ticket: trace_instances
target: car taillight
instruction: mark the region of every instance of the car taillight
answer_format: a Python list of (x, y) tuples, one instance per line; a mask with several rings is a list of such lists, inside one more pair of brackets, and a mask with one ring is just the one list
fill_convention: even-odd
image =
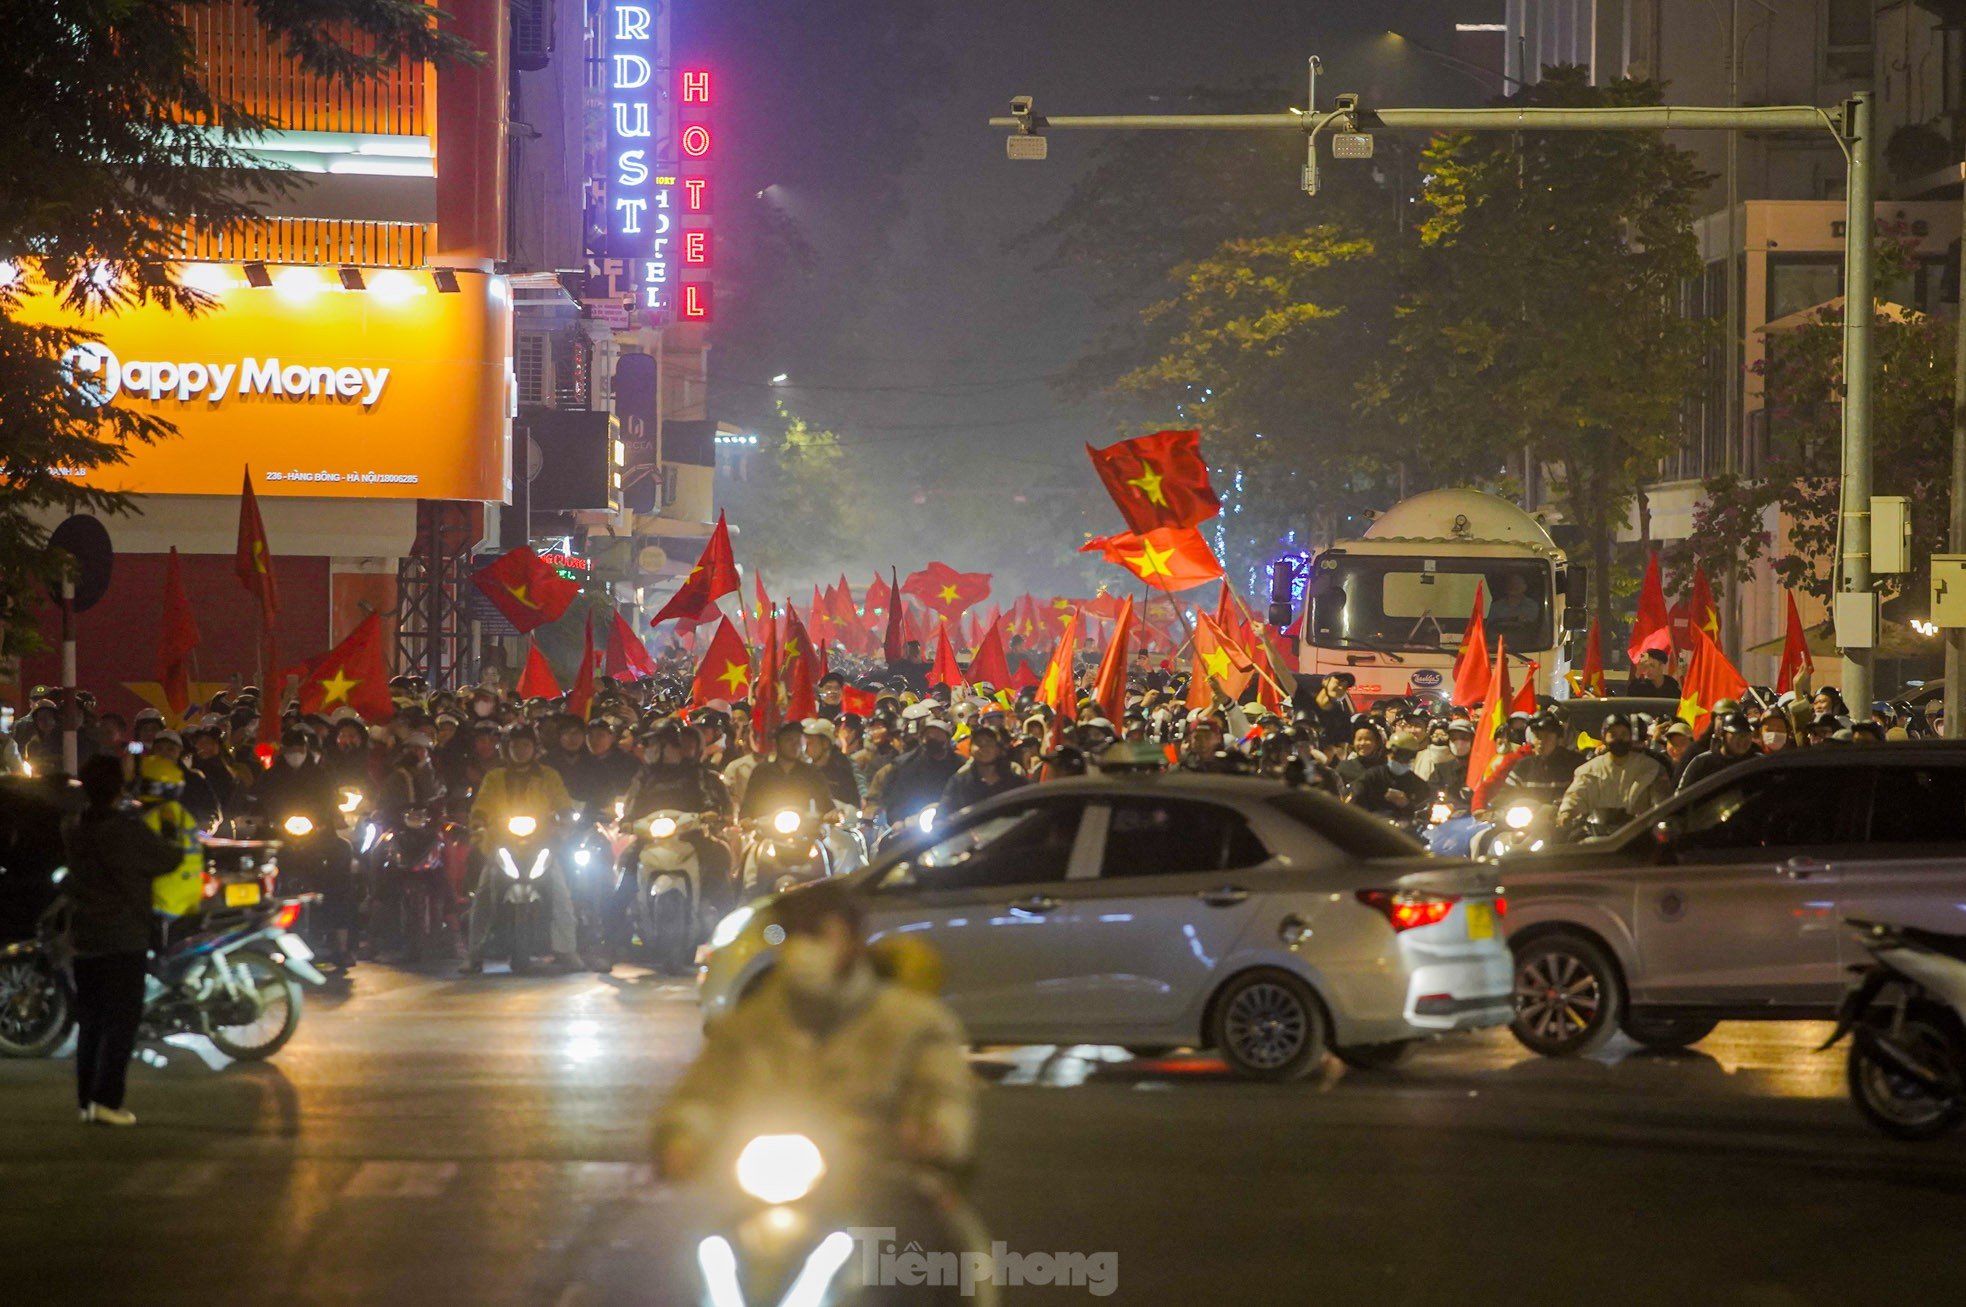
[(1497, 917), (1506, 917), (1508, 910), (1508, 901), (1504, 895), (1498, 894), (1495, 899), (1494, 904), (1494, 911)]
[(1410, 891), (1361, 890), (1355, 895), (1360, 902), (1379, 911), (1386, 916), (1396, 933), (1415, 928), (1433, 925), (1445, 919), (1459, 899), (1457, 895), (1439, 895)]
[(291, 929), (298, 920), (302, 910), (302, 904), (298, 902), (290, 902), (282, 906), (275, 915), (274, 924), (278, 929), (285, 930)]

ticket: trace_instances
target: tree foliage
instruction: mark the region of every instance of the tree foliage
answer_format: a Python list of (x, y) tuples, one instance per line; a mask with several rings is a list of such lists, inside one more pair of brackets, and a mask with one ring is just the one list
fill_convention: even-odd
[[(131, 497), (85, 488), (73, 474), (124, 462), (126, 447), (173, 436), (171, 423), (119, 406), (89, 407), (65, 384), (63, 357), (98, 334), (89, 330), (31, 325), (18, 316), (24, 295), (47, 292), (87, 320), (144, 303), (193, 314), (211, 307), (208, 297), (176, 281), (174, 260), (187, 229), (221, 230), (251, 218), (264, 198), (284, 192), (291, 181), (256, 164), (242, 149), (268, 122), (211, 93), (200, 78), (186, 17), (211, 2), (44, 0), (0, 6), (0, 114), (10, 127), (0, 138), (0, 348), (0, 622), (11, 650), (30, 637), (21, 614), (60, 573), (44, 546), (53, 513), (128, 511)], [(414, 0), (252, 0), (258, 19), (312, 71), (344, 82), (361, 78), (399, 59), (474, 58), (468, 47), (438, 27), (438, 11)]]

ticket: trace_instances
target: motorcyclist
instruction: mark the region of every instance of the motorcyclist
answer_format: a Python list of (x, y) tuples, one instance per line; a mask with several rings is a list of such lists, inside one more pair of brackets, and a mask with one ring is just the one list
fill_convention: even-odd
[[(283, 887), (322, 893), (321, 915), (329, 960), (345, 966), (352, 963), (357, 896), (350, 849), (336, 834), (339, 817), (339, 792), (327, 767), (312, 757), (313, 736), (303, 727), (287, 727), (282, 734), (280, 752), (269, 769), (259, 777), (253, 791), (254, 802), (266, 822), (266, 837), (279, 840), (290, 850), (288, 871), (303, 871), (296, 887), (282, 878)], [(286, 821), (297, 816), (309, 822), (309, 830), (297, 836), (286, 828)]]
[(833, 809), (834, 801), (831, 788), (823, 772), (802, 758), (804, 727), (798, 721), (780, 724), (775, 734), (773, 755), (753, 768), (746, 786), (739, 817), (748, 821), (789, 808), (804, 813), (826, 814)]
[(1365, 769), (1352, 789), (1351, 802), (1364, 810), (1397, 822), (1408, 822), (1427, 812), (1436, 793), (1436, 787), (1413, 771), (1412, 762), (1423, 743), (1418, 735), (1403, 729), (1393, 733), (1387, 741), (1383, 759)]
[(1669, 770), (1653, 756), (1634, 747), (1632, 722), (1625, 714), (1612, 712), (1602, 722), (1606, 751), (1580, 764), (1559, 803), (1558, 822), (1567, 829), (1574, 829), (1594, 817), (1638, 814), (1647, 811), (1671, 795)]
[(601, 820), (612, 819), (615, 803), (623, 798), (636, 778), (639, 764), (631, 754), (619, 747), (613, 726), (606, 719), (597, 717), (585, 726), (585, 749), (563, 776), (571, 795)]
[[(658, 726), (650, 737), (648, 758), (631, 781), (623, 801), (625, 820), (629, 826), (655, 812), (674, 811), (696, 814), (707, 823), (679, 835), (697, 851), (701, 893), (720, 904), (730, 899), (731, 856), (718, 831), (730, 818), (733, 808), (728, 791), (712, 768), (684, 759), (680, 731), (670, 722)], [(639, 836), (623, 854), (622, 873), (607, 919), (617, 937), (629, 924), (628, 910), (639, 890), (639, 855), (644, 842)]]
[(1583, 755), (1564, 745), (1565, 729), (1562, 720), (1553, 713), (1545, 712), (1532, 719), (1529, 731), (1534, 752), (1515, 761), (1500, 786), (1495, 803), (1503, 808), (1511, 803), (1554, 804), (1560, 802), (1584, 760)]
[(351, 789), (367, 792), (371, 784), (370, 768), (371, 752), (368, 734), (358, 717), (346, 716), (336, 722), (330, 748), (326, 751), (323, 761), (337, 789)]
[(375, 804), (378, 820), (387, 825), (393, 825), (407, 808), (430, 808), (443, 797), (444, 787), (433, 762), (434, 739), (424, 731), (415, 730), (408, 735), (380, 779)]
[(834, 801), (857, 811), (861, 799), (860, 788), (850, 760), (836, 746), (838, 728), (833, 721), (815, 717), (804, 724), (804, 754), (807, 761), (821, 772), (825, 778)]
[[(483, 955), (495, 919), (499, 872), (496, 859), (489, 856), (494, 842), (507, 831), (510, 818), (524, 814), (543, 824), (573, 805), (559, 774), (540, 760), (537, 737), (529, 727), (514, 727), (506, 741), (506, 765), (490, 770), (481, 784), (471, 810), (471, 826), (475, 854), (483, 864), (470, 910), (469, 935), (465, 975), (483, 972)], [(541, 884), (550, 915), (550, 946), (554, 962), (563, 967), (576, 966), (576, 923), (571, 894), (562, 868), (549, 858)]]
[(863, 945), (864, 921), (857, 900), (837, 882), (825, 882), (779, 898), (770, 911), (785, 935), (778, 965), (769, 972), (756, 996), (709, 1029), (704, 1048), (676, 1085), (660, 1113), (655, 1134), (657, 1163), (663, 1177), (685, 1181), (742, 1143), (734, 1133), (786, 1110), (823, 1120), (851, 1157), (953, 1170), (964, 1166), (973, 1151), (977, 1083), (964, 1058), (966, 1037), (957, 1018), (938, 999), (879, 978)]
[(148, 753), (178, 765), (182, 779), (178, 800), (200, 827), (208, 830), (214, 828), (223, 817), (218, 797), (210, 784), (202, 774), (185, 768), (183, 738), (176, 730), (161, 730), (153, 737)]
[(980, 726), (970, 734), (970, 760), (948, 781), (940, 800), (941, 811), (955, 812), (1024, 785), (1026, 781), (1009, 757), (1002, 734), (996, 727)]
[(1746, 761), (1760, 752), (1755, 742), (1754, 726), (1745, 714), (1735, 710), (1720, 717), (1714, 743), (1708, 750), (1692, 757), (1682, 773), (1678, 788), (1685, 789), (1705, 779)]
[(952, 747), (949, 724), (938, 716), (921, 719), (919, 741), (915, 747), (899, 757), (883, 775), (879, 786), (884, 815), (889, 825), (898, 825), (918, 815), (925, 807), (938, 802), (949, 781), (964, 764)]
[(1348, 736), (1352, 746), (1352, 753), (1337, 765), (1338, 778), (1348, 794), (1354, 791), (1368, 769), (1381, 765), (1384, 748), (1384, 737), (1378, 724), (1367, 717), (1359, 717)]

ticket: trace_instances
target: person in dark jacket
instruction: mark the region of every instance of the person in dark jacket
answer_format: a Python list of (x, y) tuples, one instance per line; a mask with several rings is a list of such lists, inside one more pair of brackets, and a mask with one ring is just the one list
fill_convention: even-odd
[(993, 727), (979, 726), (972, 733), (970, 739), (970, 760), (950, 778), (942, 794), (940, 811), (953, 813), (1025, 784), (1025, 778), (1010, 759), (1001, 734)]
[[(282, 890), (292, 893), (311, 892), (324, 896), (317, 917), (326, 962), (342, 968), (353, 966), (359, 915), (359, 896), (350, 847), (338, 834), (340, 793), (329, 768), (312, 757), (313, 735), (303, 727), (293, 726), (282, 731), (281, 751), (256, 782), (251, 797), (265, 821), (264, 837), (281, 841)], [(304, 819), (304, 825), (288, 826), (296, 818)]]
[(79, 771), (88, 806), (65, 833), (69, 871), (61, 889), (70, 906), (77, 1023), (77, 1097), (81, 1121), (114, 1126), (134, 1126), (136, 1117), (124, 1109), (127, 1069), (141, 1019), (152, 921), (152, 881), (178, 870), (180, 851), (148, 827), (140, 815), (122, 804), (123, 772), (121, 759), (103, 754), (89, 760)]
[(804, 724), (804, 744), (806, 760), (820, 771), (825, 778), (835, 802), (857, 810), (861, 801), (859, 781), (847, 756), (837, 747), (838, 729), (834, 721), (815, 717)]
[(963, 759), (952, 749), (949, 725), (940, 719), (931, 717), (922, 722), (917, 746), (897, 759), (890, 767), (880, 788), (884, 814), (890, 825), (900, 825), (939, 800), (949, 781), (963, 765)]
[(1677, 788), (1683, 790), (1695, 785), (1705, 778), (1719, 773), (1743, 762), (1759, 753), (1754, 737), (1754, 726), (1744, 714), (1736, 711), (1720, 716), (1714, 744), (1707, 751), (1693, 755), (1681, 774)]
[(746, 821), (769, 815), (786, 808), (825, 815), (833, 810), (834, 800), (824, 773), (803, 759), (804, 728), (799, 722), (784, 722), (774, 734), (774, 756), (755, 767), (747, 782), (739, 816)]

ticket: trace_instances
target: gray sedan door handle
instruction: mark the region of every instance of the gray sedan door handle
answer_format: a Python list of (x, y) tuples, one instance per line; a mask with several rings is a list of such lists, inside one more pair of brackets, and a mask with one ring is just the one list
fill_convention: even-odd
[(1009, 911), (1014, 914), (1025, 916), (1043, 916), (1059, 907), (1058, 899), (1043, 895), (1032, 895), (1009, 904)]
[(1825, 863), (1811, 858), (1798, 856), (1790, 858), (1776, 869), (1778, 875), (1788, 879), (1805, 880), (1828, 871), (1830, 867)]
[(1248, 891), (1238, 886), (1226, 885), (1209, 890), (1199, 891), (1194, 896), (1207, 905), (1214, 907), (1225, 907), (1237, 905), (1245, 901), (1248, 896)]

